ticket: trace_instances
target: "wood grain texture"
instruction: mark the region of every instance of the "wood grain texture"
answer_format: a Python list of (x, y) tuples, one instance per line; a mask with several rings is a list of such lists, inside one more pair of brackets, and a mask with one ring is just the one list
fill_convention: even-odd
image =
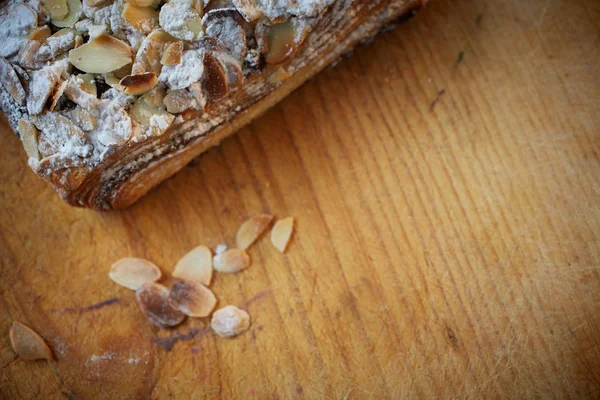
[[(53, 190), (24, 167), (24, 152), (3, 121), (0, 143), (5, 152), (0, 162), (0, 397), (5, 399), (286, 398), (334, 399), (427, 398), (597, 398), (600, 394), (600, 61), (599, 28), (600, 8), (597, 1), (437, 1), (409, 22), (383, 35), (309, 82), (260, 119), (227, 140), (126, 211), (104, 213), (70, 208), (58, 199)], [(123, 255), (150, 258), (168, 273), (187, 251), (200, 244), (233, 243), (236, 229), (247, 216), (263, 212), (296, 217), (297, 231), (286, 255), (279, 255), (264, 238), (250, 250), (254, 266), (239, 275), (216, 277), (213, 287), (221, 306), (236, 303), (252, 315), (252, 330), (231, 341), (214, 336), (203, 319), (191, 321), (174, 331), (154, 330), (137, 308), (133, 293), (112, 283), (106, 274), (111, 263)], [(10, 350), (8, 330), (13, 319), (28, 324), (47, 339), (58, 361), (25, 363)]]

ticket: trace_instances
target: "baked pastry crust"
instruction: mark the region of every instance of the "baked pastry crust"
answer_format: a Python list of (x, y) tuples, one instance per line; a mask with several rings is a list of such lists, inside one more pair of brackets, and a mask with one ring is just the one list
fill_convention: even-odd
[[(83, 80), (90, 80), (68, 63), (98, 71), (96, 63), (85, 63), (73, 55), (86, 54), (94, 38), (73, 29), (74, 43), (80, 35), (80, 47), (71, 47), (69, 54), (35, 69), (25, 69), (21, 58), (0, 47), (0, 72), (4, 84), (0, 91), (3, 110), (20, 135), (29, 157), (29, 164), (38, 175), (52, 183), (63, 200), (72, 205), (100, 209), (123, 208), (132, 204), (153, 187), (174, 174), (197, 156), (261, 114), (362, 40), (373, 35), (392, 21), (423, 6), (421, 0), (236, 0), (221, 2), (217, 0), (172, 0), (167, 6), (188, 10), (187, 5), (180, 6), (180, 2), (203, 8), (203, 37), (198, 39), (174, 23), (170, 25), (162, 16), (165, 6), (157, 3), (155, 11), (161, 14), (159, 26), (141, 26), (148, 35), (125, 34), (120, 43), (139, 46), (127, 79), (116, 80), (115, 86), (106, 93), (90, 96)], [(145, 40), (161, 27), (176, 36), (160, 49), (161, 64), (139, 62)], [(163, 91), (159, 96), (162, 103), (150, 127), (137, 121), (135, 106), (159, 89)], [(42, 76), (53, 83), (52, 94), (42, 102), (32, 99), (32, 93), (42, 90)], [(194, 72), (183, 68), (182, 50), (185, 57), (192, 59), (191, 64), (203, 63), (203, 71), (193, 78)], [(96, 36), (116, 46), (112, 53), (128, 57), (127, 49), (105, 35)], [(91, 114), (94, 128), (85, 130), (86, 120), (81, 121), (72, 115)], [(66, 148), (62, 142), (53, 146), (59, 135), (71, 135)], [(99, 72), (88, 72), (98, 81), (107, 77)], [(286, 39), (287, 25), (294, 24), (293, 34)], [(292, 40), (279, 49), (276, 40)], [(124, 61), (111, 59), (103, 63), (118, 65)], [(125, 131), (123, 127), (132, 128), (133, 134), (114, 134)], [(100, 4), (117, 4), (110, 0), (94, 0)], [(218, 25), (210, 25), (210, 19), (222, 18)], [(5, 84), (8, 74), (15, 87)], [(19, 1), (11, 1), (8, 6), (14, 8)], [(19, 48), (32, 43), (28, 38)], [(46, 46), (46, 53), (52, 51), (53, 46)], [(43, 37), (48, 32), (35, 32)], [(16, 85), (15, 76), (23, 86)], [(246, 46), (238, 45), (245, 39)]]

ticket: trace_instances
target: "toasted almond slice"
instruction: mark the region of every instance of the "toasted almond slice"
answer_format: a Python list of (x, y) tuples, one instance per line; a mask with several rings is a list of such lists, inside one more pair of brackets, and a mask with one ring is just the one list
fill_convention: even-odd
[(141, 95), (151, 90), (156, 86), (158, 82), (158, 78), (154, 72), (149, 72), (140, 74), (126, 76), (120, 81), (120, 85), (125, 86), (125, 93), (135, 95)]
[(30, 90), (27, 99), (27, 108), (30, 115), (40, 114), (44, 109), (47, 100), (53, 92), (59, 81), (58, 76), (51, 71), (44, 69), (34, 72), (30, 86), (36, 90)]
[(294, 221), (293, 217), (289, 217), (277, 221), (274, 225), (271, 231), (271, 241), (274, 246), (282, 253), (284, 253), (286, 249), (293, 232)]
[(180, 41), (178, 42), (171, 43), (166, 46), (163, 54), (161, 60), (161, 65), (176, 65), (181, 63), (183, 52), (184, 47), (182, 42)]
[(120, 285), (133, 290), (136, 290), (142, 286), (142, 284), (149, 282), (157, 282), (161, 277), (161, 272), (159, 268), (151, 262), (147, 260), (138, 258), (123, 258), (112, 265), (108, 276), (115, 282)]
[(18, 123), (18, 131), (25, 150), (27, 154), (28, 158), (32, 158), (39, 162), (40, 156), (38, 149), (38, 138), (39, 132), (34, 125), (27, 121), (22, 119)]
[(51, 36), (51, 30), (49, 26), (48, 25), (44, 25), (35, 29), (29, 36), (29, 40), (32, 40), (44, 42), (47, 38)]
[(0, 57), (0, 79), (4, 87), (15, 101), (19, 104), (23, 105), (25, 103), (27, 95), (19, 78), (16, 72), (9, 62), (3, 57)]
[(9, 58), (18, 53), (21, 47), (27, 42), (29, 34), (37, 27), (38, 21), (38, 16), (34, 9), (26, 4), (22, 3), (3, 1), (2, 7), (4, 12), (0, 12), (0, 27), (2, 27), (2, 34), (0, 38), (2, 41), (0, 48), (0, 56)]
[(204, 71), (203, 84), (209, 98), (214, 101), (218, 100), (226, 96), (228, 92), (227, 82), (225, 72), (220, 63), (211, 53), (205, 52), (203, 58)]
[(154, 106), (164, 110), (165, 106), (164, 105), (164, 99), (166, 95), (166, 91), (164, 87), (156, 87), (146, 94), (143, 97), (145, 101)]
[(78, 75), (76, 76), (82, 80), (81, 87), (81, 89), (90, 94), (96, 97), (97, 97), (97, 87), (94, 75), (90, 73), (89, 73)]
[(47, 38), (51, 36), (51, 30), (46, 24), (45, 26), (37, 28), (33, 31), (24, 45), (20, 49), (17, 57), (19, 64), (26, 68), (33, 69), (38, 69), (44, 66), (40, 63), (33, 62), (39, 49)]
[(67, 0), (68, 9), (68, 13), (65, 18), (58, 19), (50, 17), (52, 24), (56, 26), (61, 28), (68, 27), (73, 27), (79, 20), (83, 13), (81, 0)]
[(51, 351), (42, 337), (30, 328), (20, 322), (14, 321), (9, 332), (9, 336), (11, 344), (15, 352), (25, 360), (37, 360), (42, 359), (49, 360), (53, 359)]
[(106, 73), (114, 71), (127, 65), (132, 63), (134, 53), (132, 48), (125, 43), (108, 35), (102, 34), (91, 41), (69, 52), (69, 61), (77, 68), (85, 72), (96, 73)]
[(210, 37), (214, 37), (222, 41), (226, 49), (226, 52), (239, 62), (243, 62), (247, 52), (246, 34), (242, 25), (245, 21), (238, 11), (234, 8), (221, 9), (213, 10), (205, 14), (202, 20), (203, 25), (203, 29), (206, 35)]
[(180, 113), (192, 108), (196, 105), (196, 100), (194, 97), (194, 95), (185, 89), (179, 89), (175, 90), (171, 90), (165, 97), (164, 100), (164, 104), (168, 112), (176, 114)]
[(234, 91), (238, 89), (242, 86), (243, 80), (243, 73), (241, 64), (233, 57), (225, 53), (218, 54), (218, 58), (226, 72), (227, 83), (229, 91)]
[(42, 62), (52, 60), (56, 58), (63, 53), (75, 47), (76, 30), (72, 28), (63, 28), (55, 33), (44, 41), (44, 42), (40, 47), (35, 57), (35, 62)]
[(164, 48), (169, 44), (178, 40), (163, 30), (159, 29), (154, 31), (144, 39), (136, 55), (132, 70), (132, 74), (137, 74), (147, 72), (153, 72), (159, 75), (161, 71), (162, 66), (160, 62)]
[(73, 76), (69, 79), (66, 91), (66, 93), (69, 99), (79, 106), (84, 109), (89, 110), (99, 103), (99, 101), (96, 95), (90, 93), (83, 88), (86, 84), (80, 76)]
[(140, 124), (148, 127), (151, 126), (152, 121), (152, 117), (158, 117), (171, 115), (167, 111), (157, 106), (147, 99), (146, 96), (138, 98), (129, 111), (129, 114), (133, 120)]
[(303, 42), (309, 30), (306, 24), (300, 22), (294, 19), (272, 25), (267, 28), (266, 37), (267, 51), (265, 55), (265, 60), (267, 64), (278, 64), (286, 61), (294, 55)]
[(158, 24), (158, 12), (150, 7), (141, 7), (131, 3), (127, 3), (123, 8), (122, 17), (134, 28), (141, 32), (142, 34), (147, 35), (151, 33)]
[(213, 269), (212, 264), (212, 254), (210, 249), (204, 246), (198, 246), (185, 255), (183, 258), (178, 261), (172, 274), (172, 276), (177, 278), (199, 282), (206, 286), (209, 286), (212, 278), (212, 273)]
[(108, 3), (114, 1), (112, 0), (87, 0), (87, 4), (92, 7), (99, 7), (108, 4)]
[(171, 0), (170, 2), (163, 5), (160, 10), (159, 19), (160, 26), (171, 35), (181, 40), (192, 41), (203, 36), (202, 23), (202, 18), (199, 12), (187, 2), (183, 0)]
[(185, 319), (185, 315), (176, 308), (169, 304), (169, 296), (170, 292), (168, 288), (160, 284), (152, 282), (145, 282), (136, 291), (136, 299), (141, 310), (150, 321), (155, 325), (161, 328), (175, 326), (181, 323)]
[(211, 327), (220, 337), (230, 338), (234, 337), (248, 330), (250, 326), (250, 317), (247, 312), (233, 305), (229, 305), (214, 312), (211, 319)]
[(236, 246), (241, 249), (248, 249), (268, 227), (273, 219), (273, 215), (261, 214), (252, 217), (246, 220), (239, 228), (236, 235)]
[(233, 0), (233, 3), (238, 11), (243, 15), (246, 20), (250, 22), (255, 21), (261, 18), (262, 14), (259, 8), (256, 6), (255, 1), (251, 0)]
[(74, 48), (77, 48), (84, 44), (83, 40), (83, 37), (81, 35), (77, 35), (75, 38)]
[(54, 111), (54, 110), (58, 103), (61, 99), (68, 85), (68, 81), (64, 81), (58, 85), (50, 97), (50, 103), (48, 107), (49, 112), (50, 111)]
[(94, 130), (97, 126), (97, 122), (95, 118), (87, 111), (77, 107), (69, 111), (65, 112), (65, 116), (84, 131), (87, 132)]
[(129, 0), (129, 3), (131, 3), (137, 6), (142, 7), (151, 7), (156, 8), (161, 2), (161, 0)]
[(250, 267), (251, 261), (249, 256), (244, 249), (236, 249), (230, 249), (224, 252), (213, 257), (213, 263), (214, 269), (220, 272), (227, 273), (236, 273)]
[(171, 306), (176, 308), (183, 313), (191, 317), (204, 317), (209, 316), (215, 307), (217, 302), (216, 298), (210, 289), (200, 283), (193, 281), (180, 281), (173, 285), (170, 292), (168, 301)]
[(44, 3), (50, 15), (51, 19), (56, 20), (60, 20), (65, 18), (69, 12), (69, 9), (67, 5), (67, 0), (45, 0)]

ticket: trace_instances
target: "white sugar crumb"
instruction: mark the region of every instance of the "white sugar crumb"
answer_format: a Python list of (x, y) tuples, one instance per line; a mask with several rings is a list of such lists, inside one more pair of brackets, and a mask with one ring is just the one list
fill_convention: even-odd
[(176, 65), (163, 66), (159, 79), (160, 81), (165, 83), (173, 90), (186, 88), (201, 79), (204, 69), (202, 60), (203, 56), (203, 52), (200, 50), (188, 50), (183, 53), (181, 63)]
[(229, 247), (225, 244), (218, 244), (215, 249), (215, 253), (218, 255), (220, 255), (225, 252), (228, 248)]
[(172, 0), (161, 8), (159, 16), (159, 25), (167, 32), (178, 39), (190, 41), (196, 39), (196, 34), (189, 29), (188, 22), (200, 19), (200, 16), (196, 10), (185, 0)]

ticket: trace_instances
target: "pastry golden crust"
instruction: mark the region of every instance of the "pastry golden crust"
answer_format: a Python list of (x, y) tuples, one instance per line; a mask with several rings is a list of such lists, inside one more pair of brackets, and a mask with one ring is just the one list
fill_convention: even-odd
[[(24, 69), (30, 81), (20, 80), (27, 95), (26, 101), (14, 79), (20, 68), (18, 53), (5, 57), (13, 86), (0, 90), (4, 110), (13, 124), (24, 118), (22, 139), (28, 149), (29, 165), (40, 175), (52, 183), (62, 198), (69, 204), (100, 209), (123, 208), (132, 204), (153, 187), (172, 175), (197, 156), (261, 114), (360, 41), (375, 34), (381, 27), (422, 5), (420, 0), (375, 0), (371, 1), (335, 0), (251, 0), (227, 2), (194, 0), (172, 0), (167, 7), (179, 7), (172, 12), (160, 6), (140, 12), (134, 8), (120, 14), (133, 22), (121, 26), (137, 26), (148, 35), (125, 32), (122, 39), (88, 26), (88, 34), (79, 35), (76, 29), (58, 35), (58, 40), (48, 43), (54, 35), (46, 37), (38, 47), (46, 46), (42, 54), (50, 54), (61, 46), (70, 48), (68, 58), (64, 55), (35, 69)], [(31, 150), (34, 138), (40, 152)], [(33, 33), (28, 33), (29, 37), (24, 43), (31, 45)], [(47, 36), (36, 26), (36, 36)], [(104, 0), (115, 8), (118, 1)], [(102, 49), (107, 46), (111, 49), (109, 57)], [(78, 35), (82, 38), (79, 47), (75, 48)], [(22, 9), (30, 20), (30, 9)], [(84, 0), (83, 7), (91, 7), (88, 0)], [(99, 93), (100, 85), (93, 82), (101, 82), (104, 93)], [(37, 52), (29, 62), (37, 62)], [(197, 16), (201, 16), (201, 26), (197, 25)]]

